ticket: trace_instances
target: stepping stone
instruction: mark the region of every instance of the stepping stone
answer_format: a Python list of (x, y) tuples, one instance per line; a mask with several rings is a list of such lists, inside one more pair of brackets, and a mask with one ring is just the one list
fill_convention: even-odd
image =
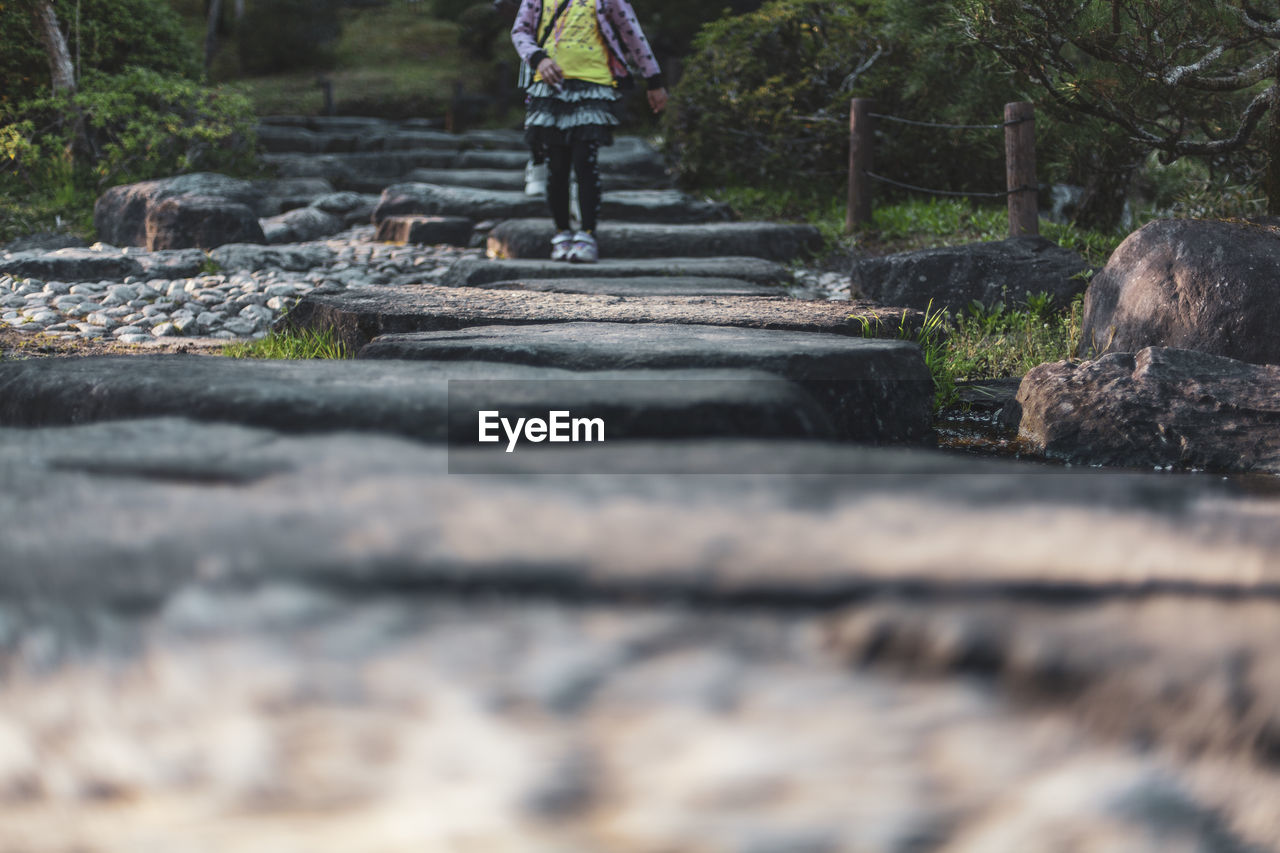
[(149, 279), (155, 278), (166, 279), (190, 278), (200, 275), (210, 263), (210, 257), (205, 251), (198, 249), (167, 250), (152, 252), (130, 248), (124, 253), (140, 263), (142, 270), (141, 275)]
[(596, 294), (633, 297), (642, 296), (779, 296), (778, 287), (755, 284), (739, 279), (714, 277), (644, 276), (645, 277), (530, 279), (507, 281), (499, 281), (474, 285), (481, 288), (567, 293)]
[(875, 443), (923, 443), (932, 440), (933, 383), (919, 348), (910, 343), (798, 331), (668, 323), (631, 323), (567, 322), (537, 325), (479, 326), (462, 330), (381, 335), (359, 351), (357, 358), (441, 361), (493, 361), (580, 370), (706, 368), (744, 367), (763, 370), (801, 383), (824, 407), (842, 438)]
[[(661, 600), (833, 604), (883, 593), (932, 592), (945, 601), (979, 597), (1008, 608), (1020, 596), (1037, 596), (1051, 604), (1172, 590), (1218, 600), (1255, 590), (1265, 598), (1280, 577), (1280, 502), (1246, 495), (1231, 484), (1125, 472), (1049, 469), (919, 451), (813, 442), (746, 441), (628, 442), (534, 452), (453, 451), (389, 437), (347, 434), (291, 437), (259, 429), (165, 418), (40, 430), (6, 429), (0, 432), (0, 541), (6, 543), (0, 593), (66, 604), (159, 601), (203, 575), (223, 584), (333, 582), (373, 590), (539, 589), (571, 597), (635, 595)], [(451, 464), (482, 453), (491, 459), (508, 456), (527, 473), (564, 471), (567, 456), (595, 477), (467, 477), (447, 473)]]
[(546, 260), (494, 260), (479, 258), (464, 258), (456, 261), (439, 281), (443, 286), (483, 286), (497, 282), (576, 278), (591, 279), (651, 277), (703, 278), (734, 279), (768, 287), (794, 285), (794, 276), (788, 268), (776, 262), (754, 257), (672, 258), (617, 259), (607, 258), (595, 264), (568, 264)]
[[(601, 257), (610, 258), (752, 256), (784, 262), (819, 251), (824, 243), (820, 233), (814, 226), (763, 222), (722, 222), (693, 225), (647, 224), (603, 221), (596, 231)], [(545, 216), (539, 219), (512, 219), (497, 225), (488, 235), (488, 256), (495, 258), (550, 258), (550, 241), (555, 231), (555, 225)]]
[[(156, 355), (37, 359), (0, 362), (0, 426), (41, 427), (145, 417), (182, 416), (192, 420), (257, 426), (290, 433), (357, 431), (396, 435), (428, 442), (445, 442), (494, 449), (476, 442), (480, 410), (499, 410), (506, 417), (545, 417), (555, 409), (604, 420), (606, 442), (634, 438), (834, 438), (833, 426), (815, 400), (796, 383), (750, 369), (577, 372), (525, 365), (459, 362), (438, 363), (334, 360), (324, 361), (256, 361), (203, 356)], [(213, 474), (194, 447), (191, 456), (153, 465), (151, 476), (175, 479)], [(217, 476), (233, 481), (258, 476), (251, 463)], [(94, 465), (109, 471), (111, 462), (99, 459)]]
[[(603, 174), (612, 173), (660, 179), (669, 177), (664, 161), (655, 151), (600, 148), (599, 157), (600, 170)], [(529, 158), (529, 153), (527, 149), (520, 151), (463, 151), (451, 165), (461, 169), (523, 169)]]
[(311, 293), (303, 297), (281, 322), (294, 329), (334, 330), (345, 346), (357, 349), (380, 335), (409, 332), (451, 330), (498, 324), (529, 324), (599, 322), (632, 324), (668, 323), (834, 333), (862, 337), (864, 324), (859, 318), (875, 322), (896, 334), (901, 309), (875, 308), (854, 314), (855, 306), (847, 302), (801, 300), (777, 296), (631, 296), (523, 291), (512, 289), (453, 288), (433, 285), (406, 285), (394, 287), (354, 287), (338, 293)]
[(67, 248), (50, 251), (22, 251), (0, 256), (0, 275), (72, 282), (79, 281), (120, 280), (128, 276), (141, 274), (142, 267), (138, 260), (117, 249), (101, 250), (82, 248)]
[[(477, 221), (529, 217), (546, 214), (545, 199), (514, 191), (508, 192), (417, 183), (401, 183), (387, 187), (373, 215), (375, 224), (392, 215), (453, 215), (469, 217)], [(730, 214), (726, 205), (698, 200), (676, 190), (632, 190), (604, 193), (600, 218), (607, 220), (692, 223), (726, 220)]]
[(383, 220), (378, 226), (375, 238), (377, 242), (391, 242), (422, 245), (435, 245), (446, 244), (465, 247), (469, 246), (474, 229), (474, 223), (471, 219), (463, 217), (417, 216), (395, 216)]
[[(416, 182), (448, 186), (461, 186), (483, 189), (523, 192), (525, 185), (524, 169), (446, 169), (422, 168), (410, 171), (403, 179), (407, 182)], [(601, 176), (604, 191), (666, 188), (670, 186), (670, 180), (616, 173), (606, 173)], [(378, 191), (385, 187), (383, 182)]]
[(277, 269), (285, 271), (305, 272), (332, 263), (335, 255), (333, 250), (323, 245), (290, 245), (226, 244), (210, 251), (209, 256), (221, 269), (227, 271)]

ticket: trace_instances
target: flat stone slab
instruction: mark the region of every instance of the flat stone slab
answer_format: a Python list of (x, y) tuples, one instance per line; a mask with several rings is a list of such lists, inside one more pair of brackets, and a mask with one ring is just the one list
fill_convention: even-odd
[[(375, 224), (392, 215), (449, 215), (466, 216), (474, 220), (524, 218), (546, 214), (546, 199), (520, 193), (416, 183), (401, 183), (386, 187), (373, 215)], [(601, 208), (601, 220), (680, 223), (720, 221), (729, 219), (729, 209), (723, 204), (698, 200), (676, 190), (631, 190), (604, 193)]]
[[(1266, 591), (1280, 581), (1280, 501), (1218, 479), (1030, 466), (913, 450), (812, 442), (645, 442), (511, 453), (529, 475), (563, 469), (559, 457), (576, 457), (592, 477), (470, 477), (446, 473), (460, 455), (498, 455), (351, 433), (295, 437), (239, 426), (153, 419), (61, 428), (0, 430), (0, 541), (6, 543), (0, 597), (29, 596), (62, 602), (156, 601), (204, 573), (223, 581), (334, 581), (381, 586), (412, 583), (444, 589), (460, 582), (489, 589), (550, 589), (569, 594), (645, 593), (659, 598), (834, 602), (895, 590), (1038, 596), (1051, 603), (1085, 596), (1168, 590)], [(594, 468), (586, 456), (608, 453), (608, 467)]]
[(117, 249), (103, 250), (80, 248), (66, 248), (50, 251), (24, 251), (0, 255), (0, 275), (35, 278), (42, 280), (77, 281), (120, 280), (127, 276), (141, 274), (142, 266), (138, 261)]
[(778, 296), (780, 290), (776, 287), (752, 283), (739, 279), (715, 277), (679, 276), (636, 276), (638, 277), (529, 279), (488, 282), (472, 286), (481, 288), (564, 293), (572, 293), (629, 296)]
[(595, 264), (568, 264), (546, 260), (499, 260), (476, 258), (463, 258), (453, 264), (438, 283), (448, 286), (482, 286), (497, 282), (576, 278), (592, 279), (645, 277), (716, 278), (736, 279), (767, 287), (792, 285), (796, 281), (791, 271), (780, 263), (753, 257), (685, 258), (684, 257), (627, 259), (606, 258)]
[(841, 438), (878, 443), (920, 443), (932, 441), (933, 383), (918, 347), (910, 343), (820, 333), (688, 324), (565, 322), (553, 324), (472, 327), (464, 330), (381, 335), (359, 351), (357, 358), (380, 359), (495, 361), (582, 370), (708, 368), (757, 368), (802, 384), (828, 412)]
[[(414, 169), (404, 176), (404, 181), (443, 185), (462, 186), (485, 189), (523, 192), (525, 187), (525, 174), (523, 167), (517, 169), (492, 169), (426, 168)], [(662, 188), (670, 186), (670, 178), (638, 175), (622, 172), (605, 172), (601, 176), (604, 191)]]
[(292, 245), (226, 244), (208, 252), (209, 256), (221, 269), (230, 271), (276, 269), (287, 271), (303, 272), (332, 263), (335, 252), (323, 245)]
[(306, 294), (281, 321), (283, 326), (298, 329), (332, 329), (346, 346), (356, 349), (383, 334), (464, 329), (475, 326), (582, 322), (691, 324), (843, 334), (863, 337), (863, 319), (892, 330), (894, 336), (903, 310), (831, 301), (808, 301), (779, 296), (720, 296), (698, 295), (621, 296), (610, 294), (557, 293), (509, 289), (455, 288), (432, 285), (409, 285), (393, 287), (353, 287), (339, 293)]
[[(750, 256), (785, 262), (819, 251), (824, 241), (814, 226), (760, 222), (724, 222), (693, 225), (643, 224), (604, 221), (596, 231), (601, 257), (617, 258)], [(515, 219), (501, 223), (489, 232), (487, 254), (498, 259), (550, 259), (550, 241), (555, 231), (555, 225), (545, 216), (539, 219)]]
[[(183, 416), (192, 420), (249, 425), (293, 433), (356, 431), (402, 436), (419, 441), (477, 445), (479, 411), (499, 410), (507, 417), (547, 417), (549, 411), (564, 410), (604, 421), (604, 439), (704, 437), (834, 438), (833, 426), (815, 400), (796, 384), (756, 370), (653, 370), (578, 372), (524, 365), (464, 362), (260, 361), (201, 356), (157, 355), (37, 359), (0, 362), (0, 426), (42, 427), (144, 417)], [(184, 470), (180, 462), (174, 476), (196, 476), (204, 462)], [(241, 476), (228, 469), (222, 474), (234, 481)], [(256, 477), (251, 465), (240, 473)]]

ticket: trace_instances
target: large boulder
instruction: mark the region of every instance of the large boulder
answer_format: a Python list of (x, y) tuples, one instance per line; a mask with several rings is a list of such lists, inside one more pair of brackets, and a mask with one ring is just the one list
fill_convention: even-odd
[[(195, 197), (214, 199), (245, 206), (256, 216), (261, 215), (266, 194), (263, 188), (255, 183), (214, 173), (193, 173), (185, 175), (118, 186), (108, 190), (95, 202), (94, 215), (95, 227), (101, 240), (115, 246), (146, 246), (156, 248), (148, 245), (148, 219), (153, 209), (170, 198)], [(185, 248), (189, 246), (165, 246), (162, 248)]]
[(152, 251), (170, 249), (211, 248), (234, 242), (266, 242), (263, 229), (254, 210), (244, 204), (221, 197), (197, 195), (177, 195), (162, 200), (148, 207), (145, 223), (145, 247)]
[(1189, 350), (1153, 347), (1132, 353), (1112, 353), (1086, 363), (1067, 361), (1040, 365), (1025, 375), (1017, 395), (1023, 411), (1019, 432), (1021, 441), (1039, 453), (1073, 462), (1097, 465), (1192, 468), (1220, 471), (1262, 471), (1280, 474), (1280, 366), (1261, 366)]
[(1280, 228), (1253, 223), (1189, 220), (1163, 220), (1150, 223), (1131, 235), (1114, 252), (1105, 268), (1095, 276), (1086, 296), (1080, 352), (1132, 352), (1150, 346), (1190, 349), (1255, 363), (1280, 364), (1280, 304), (1275, 283), (1280, 279)]
[(1039, 236), (1027, 235), (1000, 241), (934, 248), (858, 260), (852, 268), (852, 293), (886, 304), (908, 306), (924, 311), (932, 302), (932, 308), (962, 311), (975, 301), (987, 305), (1024, 303), (1029, 295), (1048, 292), (1060, 307), (1085, 290), (1087, 265), (1083, 258), (1072, 250), (1062, 248)]

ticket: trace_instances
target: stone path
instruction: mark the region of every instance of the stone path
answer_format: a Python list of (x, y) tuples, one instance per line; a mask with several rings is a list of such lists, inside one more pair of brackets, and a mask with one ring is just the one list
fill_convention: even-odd
[[(0, 839), (15, 850), (366, 851), (777, 851), (1280, 850), (1275, 628), (1280, 618), (1280, 493), (1275, 480), (1056, 466), (943, 452), (932, 446), (930, 381), (919, 348), (895, 337), (918, 313), (848, 300), (847, 276), (787, 265), (811, 237), (794, 228), (689, 221), (718, 211), (695, 199), (669, 222), (611, 223), (621, 243), (653, 237), (665, 254), (576, 267), (533, 258), (495, 260), (546, 223), (475, 221), (475, 247), (376, 244), (370, 223), (311, 240), (163, 252), (101, 248), (0, 256), (0, 298), (9, 327), (71, 338), (260, 337), (283, 314), (295, 329), (335, 328), (359, 357), (324, 363), (155, 355), (0, 361)], [(290, 118), (266, 124), (263, 141), (290, 182), (260, 192), (264, 233), (310, 211), (399, 199), (471, 199), (473, 214), (518, 206), (519, 140), (498, 131), (452, 137), (420, 123)], [(559, 410), (603, 420), (607, 440), (567, 444), (496, 430), (494, 442), (476, 441), (481, 411), (527, 422)], [(611, 156), (630, 193), (650, 193), (646, 218), (681, 203), (641, 142), (625, 139)], [(858, 317), (877, 318), (892, 340), (864, 339)], [(459, 180), (425, 182), (428, 167)]]

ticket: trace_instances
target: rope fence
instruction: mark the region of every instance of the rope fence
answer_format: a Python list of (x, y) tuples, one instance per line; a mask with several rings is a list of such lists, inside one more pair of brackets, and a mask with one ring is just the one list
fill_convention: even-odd
[[(1006, 103), (1004, 122), (989, 124), (950, 124), (910, 119), (873, 112), (872, 99), (855, 98), (851, 101), (849, 126), (850, 134), (846, 233), (872, 220), (872, 185), (877, 182), (912, 191), (941, 196), (1007, 199), (1010, 236), (1039, 233), (1034, 131), (1034, 106), (1028, 102)], [(915, 186), (873, 172), (875, 136), (875, 124), (878, 120), (920, 127), (948, 130), (1003, 130), (1005, 136), (1006, 190), (999, 192), (962, 192)], [(810, 120), (836, 121), (827, 116), (801, 117)]]

